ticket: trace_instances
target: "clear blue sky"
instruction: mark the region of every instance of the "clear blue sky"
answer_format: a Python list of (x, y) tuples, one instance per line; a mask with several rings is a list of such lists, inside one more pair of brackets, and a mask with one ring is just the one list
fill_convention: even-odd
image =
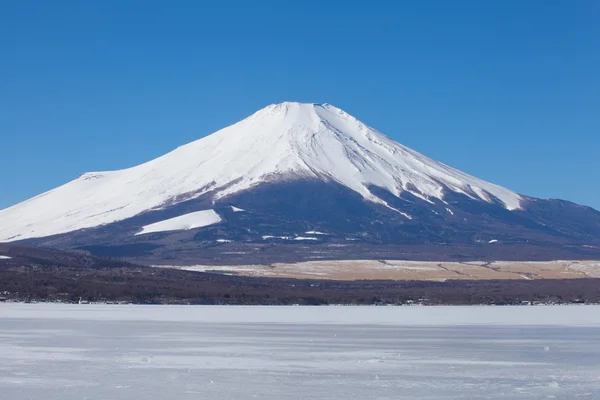
[(363, 1), (353, 6), (347, 1), (164, 1), (140, 0), (66, 1), (0, 1), (0, 209), (76, 178), (82, 172), (124, 168), (139, 164), (236, 121), (269, 104), (283, 101), (326, 102), (336, 105), (409, 147), (464, 171), (528, 195), (565, 199), (600, 208), (600, 2), (595, 0), (515, 0)]

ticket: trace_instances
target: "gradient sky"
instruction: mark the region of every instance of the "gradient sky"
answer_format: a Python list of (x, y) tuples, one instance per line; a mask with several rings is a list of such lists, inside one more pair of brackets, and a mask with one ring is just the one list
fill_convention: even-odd
[(162, 1), (142, 0), (65, 1), (0, 1), (0, 209), (65, 183), (84, 172), (126, 168), (149, 160), (243, 118), (269, 104), (283, 101), (326, 102), (341, 108), (403, 144), (461, 170), (525, 194), (546, 198), (561, 198), (600, 208), (600, 2), (593, 0), (543, 0), (370, 1), (351, 6), (348, 1)]

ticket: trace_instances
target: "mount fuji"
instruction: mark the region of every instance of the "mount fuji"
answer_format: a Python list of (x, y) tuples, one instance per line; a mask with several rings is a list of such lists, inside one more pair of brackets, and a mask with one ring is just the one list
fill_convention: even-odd
[(235, 124), (146, 163), (125, 170), (87, 173), (64, 185), (14, 206), (0, 211), (0, 241), (55, 248), (84, 250), (97, 255), (121, 257), (151, 262), (218, 262), (245, 263), (338, 258), (469, 259), (516, 259), (597, 258), (600, 254), (600, 211), (561, 200), (544, 200), (526, 196), (466, 174), (429, 158), (394, 141), (343, 111), (329, 104), (307, 104), (287, 102), (268, 106)]

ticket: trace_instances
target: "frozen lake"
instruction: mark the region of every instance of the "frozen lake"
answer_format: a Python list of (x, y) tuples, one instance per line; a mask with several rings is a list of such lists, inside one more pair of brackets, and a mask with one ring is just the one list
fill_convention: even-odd
[(600, 399), (600, 306), (488, 307), (225, 307), (129, 306), (33, 304), (0, 304), (0, 400), (40, 399), (50, 400), (99, 399), (513, 399)]

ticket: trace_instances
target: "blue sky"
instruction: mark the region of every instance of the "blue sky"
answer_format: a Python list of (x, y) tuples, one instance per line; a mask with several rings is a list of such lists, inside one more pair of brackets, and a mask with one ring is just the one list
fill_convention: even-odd
[(66, 1), (21, 0), (0, 2), (0, 209), (65, 183), (83, 172), (124, 168), (149, 160), (236, 121), (269, 104), (283, 101), (326, 102), (341, 108), (407, 146), (464, 171), (527, 195), (565, 199), (600, 208), (600, 2), (592, 0), (401, 1), (397, 2), (373, 0), (354, 5), (346, 1), (162, 1), (142, 0)]

